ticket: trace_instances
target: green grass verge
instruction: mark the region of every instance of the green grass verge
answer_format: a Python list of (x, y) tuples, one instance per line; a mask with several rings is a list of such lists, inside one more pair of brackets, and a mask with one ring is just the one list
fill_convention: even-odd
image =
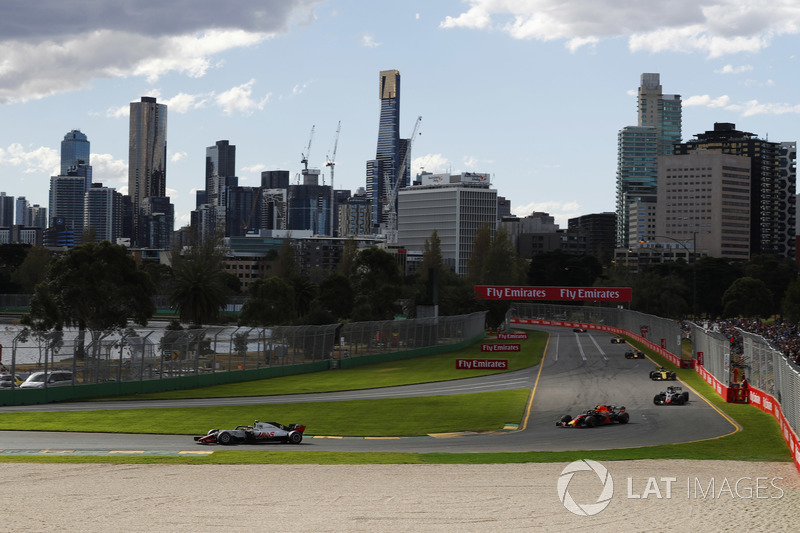
[[(781, 435), (777, 420), (749, 404), (726, 404), (694, 370), (678, 368), (649, 350), (643, 349), (655, 362), (677, 371), (680, 379), (739, 424), (742, 430), (725, 437), (697, 442), (611, 450), (595, 450), (552, 452), (456, 453), (399, 453), (288, 451), (284, 448), (265, 446), (263, 451), (220, 450), (206, 456), (161, 457), (45, 456), (0, 456), (0, 462), (164, 464), (465, 464), (569, 462), (586, 457), (602, 461), (655, 459), (770, 461), (790, 462), (792, 457)], [(131, 433), (131, 424), (143, 425), (148, 433), (193, 433), (197, 424), (200, 435), (211, 427), (225, 427), (234, 419), (246, 424), (251, 419), (268, 420), (263, 411), (276, 415), (274, 419), (285, 422), (305, 422), (309, 427), (308, 434), (341, 434), (341, 427), (353, 426), (362, 417), (366, 417), (365, 425), (378, 429), (381, 417), (393, 417), (391, 427), (396, 428), (413, 426), (417, 435), (424, 416), (437, 416), (442, 423), (455, 416), (461, 416), (460, 429), (486, 427), (472, 420), (468, 410), (491, 403), (476, 418), (497, 417), (495, 425), (520, 419), (528, 391), (508, 391), (433, 398), (273, 405), (269, 406), (165, 409), (164, 420), (158, 420), (158, 410), (120, 410), (96, 412), (82, 421), (86, 430), (97, 429), (99, 423)], [(0, 420), (0, 429), (33, 429), (32, 424), (39, 424), (36, 429), (79, 431), (67, 417), (78, 412), (53, 413), (6, 413)], [(454, 426), (431, 421), (431, 433), (451, 431)], [(331, 420), (332, 432), (324, 431), (326, 420)], [(318, 421), (315, 416), (320, 409), (327, 411)], [(198, 416), (208, 417), (200, 421), (191, 419)], [(467, 396), (467, 410), (461, 408)], [(451, 365), (454, 354), (447, 354)], [(120, 417), (132, 416), (130, 422)], [(357, 413), (353, 408), (367, 409)], [(31, 418), (12, 418), (24, 415)], [(195, 444), (189, 441), (188, 450)]]
[[(94, 399), (89, 401), (117, 400), (172, 399), (252, 396), (297, 394), (354, 390), (443, 381), (480, 376), (524, 369), (538, 364), (547, 341), (547, 333), (531, 331), (527, 340), (508, 342), (521, 345), (521, 351), (513, 353), (489, 354), (480, 352), (480, 344), (494, 340), (490, 338), (459, 350), (452, 352), (343, 369), (212, 386), (192, 389)], [(501, 358), (510, 360), (508, 371), (492, 370), (456, 370), (455, 358)]]
[(457, 431), (488, 431), (500, 429), (507, 423), (519, 423), (529, 394), (529, 389), (470, 394), (375, 400), (361, 400), (315, 403), (301, 403), (248, 406), (200, 407), (33, 413), (5, 413), (0, 420), (0, 430), (19, 429), (46, 431), (68, 431), (84, 432), (204, 435), (211, 428), (229, 428), (241, 424), (250, 424), (255, 420), (305, 424), (309, 435), (366, 436), (414, 436)]

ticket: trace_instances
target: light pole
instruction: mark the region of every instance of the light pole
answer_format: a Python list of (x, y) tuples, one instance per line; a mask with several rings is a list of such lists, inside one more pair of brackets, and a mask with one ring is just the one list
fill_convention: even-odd
[[(668, 239), (680, 245), (687, 253), (692, 270), (693, 278), (692, 298), (693, 300), (692, 305), (693, 317), (697, 319), (697, 312), (696, 297), (697, 293), (696, 282), (696, 236), (698, 232), (692, 232), (693, 249), (690, 251), (686, 245), (686, 241), (681, 241), (672, 237), (657, 235), (653, 235), (652, 238), (659, 239)], [(640, 243), (644, 244), (646, 241), (641, 240)]]

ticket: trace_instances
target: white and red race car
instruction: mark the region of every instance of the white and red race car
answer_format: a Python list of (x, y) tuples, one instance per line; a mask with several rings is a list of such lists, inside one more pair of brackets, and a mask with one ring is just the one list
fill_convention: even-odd
[(195, 441), (202, 444), (208, 444), (215, 443), (225, 445), (236, 443), (252, 443), (268, 441), (276, 441), (300, 445), (306, 426), (298, 424), (293, 424), (286, 426), (273, 422), (260, 422), (256, 420), (252, 426), (239, 425), (234, 429), (212, 429), (204, 436), (193, 437)]

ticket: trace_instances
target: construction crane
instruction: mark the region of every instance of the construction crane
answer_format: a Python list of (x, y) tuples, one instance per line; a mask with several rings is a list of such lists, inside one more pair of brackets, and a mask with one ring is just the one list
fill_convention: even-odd
[(312, 124), (308, 145), (305, 152), (300, 154), (302, 157), (301, 162), (304, 166), (304, 170), (308, 171), (308, 163), (310, 152), (310, 150), (313, 138), (315, 126)]
[(387, 243), (397, 243), (397, 236), (398, 226), (397, 215), (397, 200), (399, 188), (410, 158), (411, 150), (419, 128), (422, 117), (418, 116), (410, 139), (406, 148), (405, 155), (397, 171), (394, 183), (391, 183), (388, 172), (384, 173), (384, 177), (386, 194), (386, 202), (384, 208), (387, 215), (387, 224), (386, 229)]
[(331, 188), (330, 209), (330, 235), (334, 237), (334, 222), (335, 218), (334, 207), (334, 173), (336, 153), (337, 152), (339, 136), (341, 128), (341, 121), (339, 121), (336, 132), (333, 148), (332, 155), (326, 157), (326, 166), (330, 167)]

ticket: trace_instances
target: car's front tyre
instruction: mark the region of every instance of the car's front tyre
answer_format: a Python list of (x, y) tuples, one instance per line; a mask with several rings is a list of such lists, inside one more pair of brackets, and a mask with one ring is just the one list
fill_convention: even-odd
[(226, 445), (230, 444), (232, 441), (232, 437), (229, 433), (225, 432), (223, 432), (217, 435), (217, 441), (219, 444)]

